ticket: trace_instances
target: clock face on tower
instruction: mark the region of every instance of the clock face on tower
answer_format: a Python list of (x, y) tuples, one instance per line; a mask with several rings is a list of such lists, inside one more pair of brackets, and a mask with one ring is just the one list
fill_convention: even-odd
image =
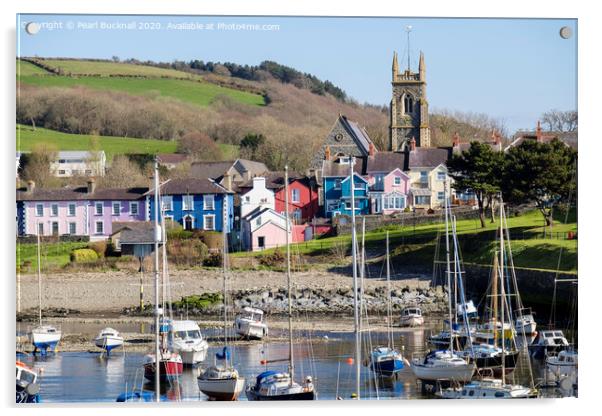
[(335, 138), (336, 141), (339, 142), (343, 139), (343, 135), (341, 133), (337, 133), (334, 138)]

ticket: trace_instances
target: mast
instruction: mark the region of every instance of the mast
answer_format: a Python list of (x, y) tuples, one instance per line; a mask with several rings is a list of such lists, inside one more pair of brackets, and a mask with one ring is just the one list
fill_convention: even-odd
[(496, 327), (497, 318), (498, 314), (498, 254), (497, 249), (494, 256), (493, 267), (492, 290), (492, 313), (494, 332), (494, 346), (497, 346), (497, 341), (498, 335)]
[(447, 190), (448, 183), (446, 182), (444, 188), (445, 219), (445, 231), (446, 253), (446, 272), (447, 276), (448, 296), (449, 329), (450, 337), (449, 349), (453, 354), (453, 333), (452, 322), (453, 318), (452, 311), (452, 302), (451, 277), (450, 256), (449, 233), (449, 204)]
[[(228, 216), (228, 194), (224, 194), (223, 201), (223, 223), (222, 227), (223, 241), (222, 255), (223, 257), (222, 261), (223, 269), (223, 293), (224, 315), (224, 347), (228, 346), (227, 330), (228, 326), (227, 321), (227, 281), (228, 259), (228, 243), (227, 232), (228, 224), (227, 220)], [(228, 355), (226, 352), (224, 356), (226, 367), (228, 367)]]
[(294, 357), (293, 344), (292, 321), (292, 297), (291, 290), (292, 292), (291, 277), (290, 252), (290, 240), (289, 242), (290, 228), (289, 203), (288, 176), (288, 164), (285, 167), (285, 204), (286, 226), (286, 245), (287, 249), (286, 253), (287, 265), (287, 275), (288, 297), (288, 313), (289, 335), (289, 362), (290, 384), (292, 386), (294, 378)]
[(352, 260), (353, 282), (354, 304), (354, 321), (355, 343), (355, 361), (356, 391), (357, 399), (360, 400), (360, 377), (361, 373), (360, 362), (360, 341), (358, 305), (358, 284), (356, 250), (357, 250), (356, 233), (355, 204), (353, 167), (356, 159), (352, 156), (350, 158), (350, 190), (351, 196), (352, 240)]
[(388, 328), (387, 332), (388, 340), (388, 347), (393, 349), (392, 336), (392, 312), (391, 308), (392, 304), (391, 296), (390, 273), (390, 265), (389, 242), (389, 231), (387, 231), (386, 236), (386, 267), (387, 289), (387, 312)]
[[(361, 248), (360, 257), (359, 280), (359, 320), (358, 324), (360, 334), (362, 331), (362, 315), (364, 311), (364, 289), (365, 267), (365, 217), (362, 217), (362, 227)], [(367, 310), (366, 313), (367, 316)]]
[(154, 216), (154, 249), (155, 253), (154, 260), (154, 280), (155, 302), (155, 401), (160, 402), (160, 339), (160, 317), (161, 313), (159, 305), (159, 241), (161, 237), (161, 233), (158, 222), (159, 218), (159, 195), (158, 161), (155, 157), (154, 176), (154, 186), (155, 190), (154, 195), (154, 203), (155, 207)]
[(39, 224), (38, 222), (37, 243), (37, 261), (38, 283), (38, 289), (39, 311), (39, 325), (42, 326), (42, 294), (41, 271), (41, 264), (40, 241)]
[(503, 221), (503, 203), (504, 202), (500, 201), (500, 266), (500, 278), (501, 300), (501, 327), (502, 335), (501, 333), (502, 363), (502, 385), (505, 384), (505, 331), (504, 327), (505, 301), (504, 270), (504, 244)]

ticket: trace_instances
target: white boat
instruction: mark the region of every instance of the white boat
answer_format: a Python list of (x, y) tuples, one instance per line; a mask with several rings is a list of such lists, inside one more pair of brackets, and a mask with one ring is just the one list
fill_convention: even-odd
[(569, 343), (561, 330), (543, 330), (537, 333), (537, 337), (533, 343), (528, 347), (533, 358), (542, 359), (547, 355), (569, 349)]
[(34, 353), (40, 350), (42, 354), (46, 354), (47, 350), (55, 351), (61, 338), (61, 329), (51, 325), (40, 325), (33, 328), (29, 334), (29, 338), (34, 347)]
[(26, 365), (22, 362), (16, 360), (16, 403), (40, 403), (40, 397), (39, 393), (40, 387), (38, 381), (38, 374), (31, 368)]
[(569, 376), (573, 375), (577, 373), (578, 365), (578, 355), (577, 351), (571, 349), (569, 350), (564, 350), (559, 352), (555, 355), (550, 355), (546, 357), (546, 368), (556, 376)]
[(253, 339), (262, 339), (268, 335), (268, 327), (264, 320), (264, 312), (258, 308), (244, 307), (242, 313), (236, 316), (234, 325), (236, 333), (244, 338)]
[(418, 307), (407, 307), (402, 310), (400, 322), (401, 326), (406, 327), (416, 327), (424, 325), (424, 318), (422, 315), (422, 310)]
[(516, 317), (514, 326), (518, 334), (524, 334), (528, 335), (536, 333), (537, 324), (532, 313), (528, 310), (523, 309), (515, 313)]
[(111, 350), (122, 346), (124, 342), (123, 338), (118, 331), (112, 328), (108, 327), (100, 331), (97, 337), (95, 338), (94, 343), (97, 347), (101, 348), (107, 351), (107, 354), (110, 354)]
[(205, 360), (207, 355), (208, 344), (201, 334), (200, 328), (197, 323), (191, 320), (169, 320), (168, 348), (181, 356), (184, 365), (189, 365), (193, 366)]
[(460, 382), (467, 382), (471, 380), (476, 368), (474, 363), (469, 363), (457, 354), (451, 351), (434, 351), (426, 355), (425, 359), (413, 359), (411, 363), (412, 370), (417, 378), (421, 380), (434, 381), (442, 380)]
[(536, 398), (538, 395), (537, 390), (519, 385), (507, 384), (502, 383), (502, 380), (496, 379), (483, 379), (473, 381), (461, 387), (454, 387), (441, 390), (435, 393), (438, 397), (449, 399), (491, 399), (514, 398)]
[(227, 347), (224, 347), (222, 354), (217, 354), (224, 364), (220, 365), (215, 364), (202, 372), (197, 379), (199, 390), (213, 400), (226, 401), (232, 401), (236, 400), (245, 387), (245, 379), (241, 377), (235, 368), (228, 364), (229, 354)]
[(59, 327), (47, 324), (44, 325), (42, 321), (42, 290), (41, 267), (40, 242), (40, 236), (38, 232), (37, 239), (37, 260), (38, 282), (38, 302), (39, 306), (38, 313), (38, 325), (29, 331), (29, 339), (34, 347), (34, 355), (38, 350), (45, 355), (48, 349), (55, 352), (61, 337), (61, 331)]

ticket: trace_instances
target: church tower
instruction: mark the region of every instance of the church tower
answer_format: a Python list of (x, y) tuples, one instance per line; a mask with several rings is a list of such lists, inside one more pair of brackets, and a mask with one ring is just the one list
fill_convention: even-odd
[(417, 147), (430, 147), (430, 135), (428, 109), (428, 104), (426, 96), (426, 71), (423, 52), (420, 53), (418, 72), (412, 72), (409, 66), (404, 71), (400, 72), (396, 53), (394, 51), (392, 67), (392, 98), (390, 108), (390, 136), (389, 151), (402, 151), (409, 146), (410, 139), (415, 138)]

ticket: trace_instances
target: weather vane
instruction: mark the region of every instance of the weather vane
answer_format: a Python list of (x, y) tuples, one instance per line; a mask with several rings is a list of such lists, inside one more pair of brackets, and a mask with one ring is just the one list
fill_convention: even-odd
[(405, 29), (407, 34), (407, 38), (408, 54), (407, 58), (408, 64), (407, 69), (409, 73), (410, 70), (410, 32), (412, 31), (412, 27), (411, 25), (407, 25)]

